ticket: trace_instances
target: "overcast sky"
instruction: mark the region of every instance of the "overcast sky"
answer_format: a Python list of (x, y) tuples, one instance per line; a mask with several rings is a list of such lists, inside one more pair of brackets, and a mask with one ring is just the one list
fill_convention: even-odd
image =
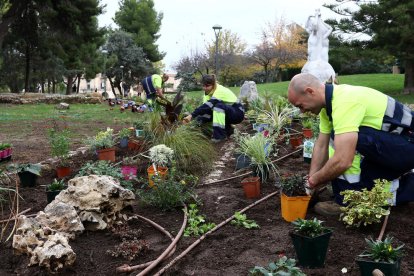
[[(309, 15), (313, 15), (316, 9), (320, 8), (323, 20), (334, 17), (331, 11), (322, 7), (322, 4), (333, 1), (328, 0), (245, 0), (154, 0), (156, 11), (164, 13), (160, 33), (160, 37), (157, 42), (160, 50), (167, 53), (163, 61), (168, 72), (173, 71), (172, 66), (182, 57), (195, 50), (204, 50), (205, 42), (214, 42), (215, 38), (212, 26), (216, 24), (221, 25), (223, 29), (228, 29), (237, 34), (250, 48), (260, 40), (260, 34), (266, 23), (273, 22), (282, 17), (288, 21), (295, 22), (303, 26)], [(117, 0), (100, 0), (107, 6), (103, 15), (99, 16), (99, 25), (117, 27), (112, 20), (116, 11), (120, 8)]]

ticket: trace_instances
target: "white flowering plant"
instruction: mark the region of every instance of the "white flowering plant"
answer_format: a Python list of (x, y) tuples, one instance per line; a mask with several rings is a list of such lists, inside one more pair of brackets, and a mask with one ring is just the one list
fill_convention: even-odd
[(164, 167), (168, 165), (172, 160), (174, 155), (174, 151), (170, 148), (163, 144), (159, 144), (161, 145), (153, 146), (149, 151), (149, 155), (151, 162), (157, 166), (161, 166)]

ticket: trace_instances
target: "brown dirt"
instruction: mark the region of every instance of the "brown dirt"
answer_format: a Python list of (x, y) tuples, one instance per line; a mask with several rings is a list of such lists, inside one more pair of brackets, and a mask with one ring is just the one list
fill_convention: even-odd
[[(253, 219), (260, 225), (260, 229), (249, 230), (235, 227), (229, 223), (209, 236), (164, 274), (169, 275), (247, 275), (249, 270), (256, 265), (265, 266), (276, 259), (279, 254), (296, 257), (288, 232), (293, 228), (281, 218), (280, 199), (277, 195), (252, 208), (246, 213), (249, 219)], [(126, 263), (134, 265), (146, 262), (157, 258), (169, 244), (170, 240), (145, 222), (138, 220), (131, 222), (131, 228), (143, 230), (143, 236), (149, 245), (149, 250), (135, 260), (130, 262), (120, 257), (116, 258), (105, 253), (121, 242), (110, 231), (86, 232), (70, 243), (77, 255), (76, 261), (73, 267), (64, 269), (58, 275), (114, 275), (116, 267)], [(348, 271), (347, 275), (359, 275), (359, 270), (354, 259), (362, 251), (365, 244), (364, 238), (369, 236), (377, 238), (381, 225), (370, 226), (357, 229), (347, 228), (335, 217), (323, 217), (314, 213), (313, 208), (309, 208), (307, 218), (315, 217), (324, 221), (327, 226), (334, 228), (334, 232), (330, 241), (325, 267), (318, 269), (302, 269), (308, 275), (342, 275), (341, 269), (346, 267)], [(219, 223), (255, 201), (254, 199), (245, 199), (240, 183), (240, 178), (216, 184), (200, 185), (196, 190), (203, 204), (199, 209), (209, 222)], [(403, 206), (393, 207), (389, 220), (386, 233), (395, 237), (396, 241), (405, 243), (406, 255), (402, 262), (401, 275), (414, 275), (414, 227), (411, 226), (414, 213), (414, 204), (408, 204)], [(46, 272), (38, 267), (28, 267), (28, 256), (14, 256), (10, 241), (0, 245), (0, 275), (45, 275)], [(149, 207), (143, 207), (137, 202), (131, 210), (125, 210), (129, 214), (138, 214), (146, 217), (165, 227), (175, 237), (182, 223), (183, 215), (181, 210), (165, 212)], [(21, 188), (20, 210), (31, 208), (30, 214), (43, 210), (47, 203), (43, 185), (49, 183), (54, 175), (45, 175), (39, 179), (39, 185), (33, 188)], [(45, 137), (39, 137), (38, 132), (32, 134), (29, 141), (11, 141), (18, 150), (25, 149), (26, 154), (15, 154), (14, 161), (26, 162), (29, 155), (31, 160), (42, 161), (47, 144)], [(293, 171), (307, 172), (308, 165), (302, 161), (301, 155), (297, 154), (282, 161), (277, 165), (282, 172)], [(235, 162), (233, 158), (226, 161), (221, 179), (234, 175)], [(273, 179), (261, 186), (261, 198), (277, 190)], [(178, 244), (175, 257), (197, 239), (194, 238), (182, 238)], [(280, 152), (279, 157), (293, 150), (286, 145)], [(174, 256), (160, 265), (149, 274), (153, 274), (170, 261)], [(218, 146), (223, 150), (229, 147), (230, 140), (223, 145)], [(77, 167), (88, 160), (77, 160)], [(8, 216), (6, 208), (3, 212), (3, 218)], [(330, 199), (326, 193), (321, 197)], [(126, 153), (120, 150), (119, 155)], [(145, 175), (142, 169), (140, 175)], [(91, 154), (88, 158), (94, 158)]]

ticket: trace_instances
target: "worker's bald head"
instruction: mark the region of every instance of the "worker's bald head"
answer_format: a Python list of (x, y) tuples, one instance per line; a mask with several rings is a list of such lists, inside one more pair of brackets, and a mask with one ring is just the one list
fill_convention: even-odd
[(302, 112), (306, 112), (309, 111), (317, 115), (324, 104), (324, 85), (318, 78), (311, 74), (307, 73), (301, 73), (293, 77), (289, 85), (288, 92), (288, 99), (290, 103), (297, 107), (301, 109)]
[(300, 93), (304, 93), (305, 89), (308, 87), (316, 88), (321, 86), (322, 84), (320, 80), (316, 77), (313, 75), (309, 73), (302, 73), (294, 76), (291, 81), (289, 85), (288, 92), (288, 97), (290, 93), (293, 93), (297, 95)]

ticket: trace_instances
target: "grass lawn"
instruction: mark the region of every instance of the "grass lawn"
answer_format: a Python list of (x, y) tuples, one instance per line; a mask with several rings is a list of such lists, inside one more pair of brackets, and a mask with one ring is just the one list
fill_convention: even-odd
[[(53, 119), (60, 121), (69, 122), (75, 130), (77, 126), (88, 127), (89, 121), (91, 130), (98, 131), (103, 129), (93, 129), (104, 125), (120, 128), (132, 126), (134, 121), (142, 120), (142, 114), (134, 113), (127, 111), (121, 113), (117, 105), (112, 111), (109, 106), (102, 104), (71, 104), (69, 110), (63, 111), (58, 111), (54, 109), (54, 105), (43, 104), (23, 105), (11, 105), (1, 104), (0, 126), (7, 130), (2, 136), (13, 137), (21, 137), (30, 132), (36, 127), (35, 122), (46, 121)], [(414, 104), (414, 95), (403, 95), (401, 92), (403, 88), (404, 75), (400, 74), (396, 75), (390, 74), (364, 74), (362, 75), (339, 76), (339, 82), (343, 84), (348, 84), (366, 86), (374, 88), (394, 97), (402, 102)], [(285, 82), (258, 84), (257, 87), (260, 95), (271, 94), (286, 95), (287, 89), (289, 82)], [(203, 92), (200, 91), (185, 92), (186, 97), (196, 99), (201, 102)], [(240, 87), (229, 87), (238, 95), (240, 91)], [(99, 122), (99, 124), (94, 124), (91, 122)]]

